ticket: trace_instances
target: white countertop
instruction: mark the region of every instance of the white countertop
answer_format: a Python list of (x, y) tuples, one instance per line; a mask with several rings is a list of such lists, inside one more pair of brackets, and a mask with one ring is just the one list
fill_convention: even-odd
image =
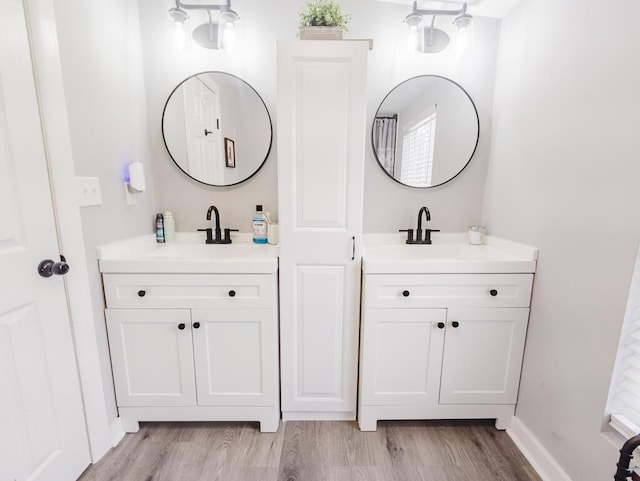
[(538, 254), (538, 249), (533, 247), (490, 236), (486, 237), (485, 245), (469, 245), (467, 233), (432, 233), (432, 244), (405, 244), (406, 234), (365, 234), (364, 239), (362, 270), (366, 274), (396, 274), (445, 273), (535, 273)]
[[(472, 245), (468, 243), (467, 233), (432, 233), (432, 244), (405, 244), (406, 234), (364, 234), (363, 241), (362, 271), (366, 274), (475, 273), (535, 273), (538, 254), (537, 248), (490, 236), (483, 245)], [(153, 233), (104, 245), (97, 248), (100, 272), (105, 273), (201, 273), (236, 274), (269, 274), (278, 271), (279, 246), (264, 244), (254, 244), (249, 233), (232, 234), (233, 244), (204, 244), (204, 233), (177, 233), (175, 243), (157, 244)]]
[(250, 233), (232, 233), (232, 244), (205, 244), (205, 233), (176, 233), (176, 242), (160, 244), (156, 243), (155, 235), (149, 234), (96, 247), (100, 271), (104, 273), (201, 273), (234, 274), (268, 274), (278, 271), (278, 246), (266, 244), (253, 244)]

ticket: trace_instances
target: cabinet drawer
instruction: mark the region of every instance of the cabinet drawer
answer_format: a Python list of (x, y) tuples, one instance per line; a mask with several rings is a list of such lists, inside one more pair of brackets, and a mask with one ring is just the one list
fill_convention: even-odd
[(151, 275), (132, 275), (104, 274), (103, 279), (107, 308), (204, 308), (208, 307), (225, 308), (273, 308), (274, 285), (273, 276), (269, 275), (183, 275), (173, 274)]
[(432, 307), (528, 307), (530, 302), (533, 274), (466, 274), (462, 275), (435, 274), (431, 275), (365, 275), (364, 280), (364, 305), (368, 308), (409, 308)]

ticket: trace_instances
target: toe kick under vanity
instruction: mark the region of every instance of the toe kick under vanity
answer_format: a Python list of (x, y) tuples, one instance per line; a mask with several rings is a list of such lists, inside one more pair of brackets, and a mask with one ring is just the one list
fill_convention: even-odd
[(278, 345), (277, 246), (251, 244), (250, 239), (231, 245), (205, 245), (197, 234), (179, 234), (177, 244), (155, 244), (155, 236), (145, 236), (104, 246), (98, 249), (99, 263), (103, 278), (107, 324), (115, 389), (120, 419), (126, 432), (137, 432), (139, 421), (259, 421), (262, 432), (276, 432), (280, 420)]
[(467, 245), (464, 236), (443, 233), (433, 245), (403, 245), (392, 235), (370, 235), (363, 254), (363, 290), (360, 345), (358, 422), (362, 431), (375, 431), (378, 420), (495, 418), (497, 429), (507, 429), (515, 410), (528, 320), (533, 278), (536, 266), (537, 249), (490, 237), (485, 245)]

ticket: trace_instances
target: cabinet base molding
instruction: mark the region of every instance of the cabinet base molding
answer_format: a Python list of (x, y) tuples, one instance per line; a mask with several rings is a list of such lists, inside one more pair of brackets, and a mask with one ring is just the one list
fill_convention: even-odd
[(430, 407), (411, 405), (398, 405), (388, 406), (383, 405), (379, 406), (360, 406), (358, 414), (358, 423), (361, 431), (377, 431), (377, 420), (413, 420), (417, 419), (428, 420), (451, 419), (496, 419), (496, 429), (505, 430), (509, 428), (515, 409), (515, 405), (439, 405)]
[(109, 425), (109, 431), (111, 443), (111, 447), (116, 447), (119, 443), (124, 437), (128, 431), (124, 429), (122, 421), (118, 416)]
[(292, 411), (283, 411), (282, 418), (285, 421), (352, 421), (356, 420), (356, 415), (355, 411), (345, 412), (314, 412)]
[(254, 406), (248, 407), (217, 407), (120, 407), (119, 411), (122, 427), (127, 432), (138, 432), (138, 422), (155, 421), (259, 421), (261, 432), (277, 432), (280, 420), (280, 412), (278, 406), (258, 407)]

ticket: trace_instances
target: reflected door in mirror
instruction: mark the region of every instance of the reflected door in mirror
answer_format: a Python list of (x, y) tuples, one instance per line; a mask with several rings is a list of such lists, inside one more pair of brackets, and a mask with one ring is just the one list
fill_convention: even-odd
[(184, 136), (186, 140), (186, 150), (187, 166), (189, 174), (207, 184), (215, 184), (224, 178), (222, 158), (222, 145), (219, 124), (220, 115), (219, 88), (218, 84), (207, 77), (194, 77), (186, 81), (182, 90), (184, 98)]

